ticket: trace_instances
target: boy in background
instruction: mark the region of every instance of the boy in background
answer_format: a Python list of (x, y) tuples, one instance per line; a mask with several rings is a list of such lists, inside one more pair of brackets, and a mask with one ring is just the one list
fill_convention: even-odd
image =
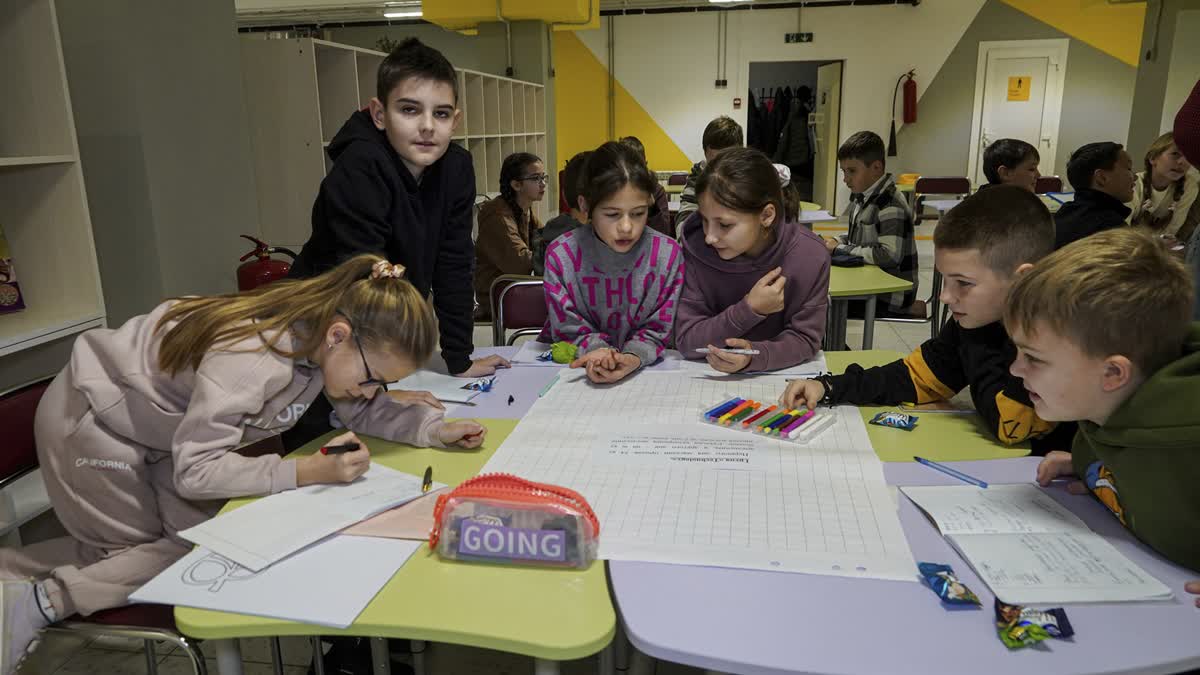
[(1070, 243), (1101, 231), (1124, 226), (1132, 211), (1126, 204), (1133, 199), (1135, 177), (1132, 168), (1132, 159), (1120, 144), (1109, 142), (1085, 144), (1071, 154), (1067, 167), (1068, 180), (1076, 192), (1073, 201), (1063, 206), (1056, 215), (1056, 248), (1061, 248)]
[(711, 121), (705, 128), (702, 138), (702, 146), (705, 159), (693, 165), (680, 198), (680, 208), (675, 217), (676, 236), (683, 237), (681, 229), (688, 216), (699, 208), (695, 192), (696, 182), (706, 166), (718, 152), (727, 148), (744, 146), (744, 135), (742, 127), (734, 120), (727, 116), (721, 116)]
[[(925, 317), (925, 301), (915, 301), (918, 282), (918, 265), (913, 214), (906, 199), (897, 190), (894, 176), (885, 170), (885, 149), (882, 139), (871, 131), (861, 131), (852, 135), (839, 147), (837, 157), (844, 176), (844, 182), (851, 190), (848, 233), (838, 238), (823, 237), (829, 254), (858, 255), (868, 264), (878, 266), (888, 273), (911, 282), (910, 290), (893, 293), (883, 298), (880, 315)], [(861, 300), (851, 305), (851, 315), (862, 317), (862, 304)]]
[(1040, 175), (1038, 168), (1040, 156), (1036, 148), (1027, 142), (1017, 139), (1006, 138), (997, 140), (985, 149), (983, 160), (983, 170), (988, 182), (984, 187), (1002, 184), (1012, 184), (1036, 193), (1036, 182)]

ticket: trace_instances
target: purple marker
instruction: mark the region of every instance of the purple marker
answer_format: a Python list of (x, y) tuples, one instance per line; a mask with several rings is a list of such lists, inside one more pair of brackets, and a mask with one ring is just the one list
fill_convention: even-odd
[(799, 427), (812, 418), (815, 414), (815, 410), (809, 410), (798, 417), (780, 431), (780, 436), (785, 436), (792, 431)]

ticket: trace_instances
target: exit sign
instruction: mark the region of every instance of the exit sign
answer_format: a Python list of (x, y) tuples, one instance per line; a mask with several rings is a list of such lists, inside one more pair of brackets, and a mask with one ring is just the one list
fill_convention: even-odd
[(796, 32), (794, 33), (785, 33), (785, 43), (809, 43), (813, 42), (813, 32)]

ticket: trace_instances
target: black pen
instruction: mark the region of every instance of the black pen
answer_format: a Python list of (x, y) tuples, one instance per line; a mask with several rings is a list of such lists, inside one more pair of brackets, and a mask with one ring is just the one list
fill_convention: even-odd
[(350, 442), (343, 444), (333, 445), (322, 447), (320, 450), (321, 453), (327, 455), (334, 455), (357, 450), (361, 447), (359, 443), (355, 442)]
[(422, 493), (427, 493), (431, 489), (433, 480), (432, 479), (432, 466), (427, 466), (427, 467), (424, 473), (422, 484)]

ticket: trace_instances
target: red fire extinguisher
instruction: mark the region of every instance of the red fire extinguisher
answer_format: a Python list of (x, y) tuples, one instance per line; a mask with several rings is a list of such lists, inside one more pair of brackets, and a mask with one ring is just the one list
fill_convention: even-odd
[(911, 70), (898, 78), (894, 92), (891, 111), (892, 118), (887, 151), (887, 155), (891, 157), (897, 156), (897, 151), (895, 116), (895, 108), (896, 100), (902, 85), (903, 89), (903, 123), (908, 124), (916, 123), (917, 117), (917, 86), (915, 80), (915, 70)]
[[(282, 247), (273, 247), (258, 239), (247, 235), (239, 235), (255, 243), (255, 249), (242, 256), (239, 260), (243, 262), (237, 269), (237, 281), (239, 291), (250, 290), (262, 285), (287, 277), (291, 266), (291, 261), (278, 260), (271, 258), (271, 254), (279, 252), (288, 255), (293, 260), (297, 257), (295, 253), (289, 249)], [(252, 256), (255, 260), (247, 262)]]
[(917, 85), (915, 81), (915, 71), (911, 71), (906, 74), (907, 80), (903, 85), (903, 122), (906, 124), (914, 124), (917, 120)]

